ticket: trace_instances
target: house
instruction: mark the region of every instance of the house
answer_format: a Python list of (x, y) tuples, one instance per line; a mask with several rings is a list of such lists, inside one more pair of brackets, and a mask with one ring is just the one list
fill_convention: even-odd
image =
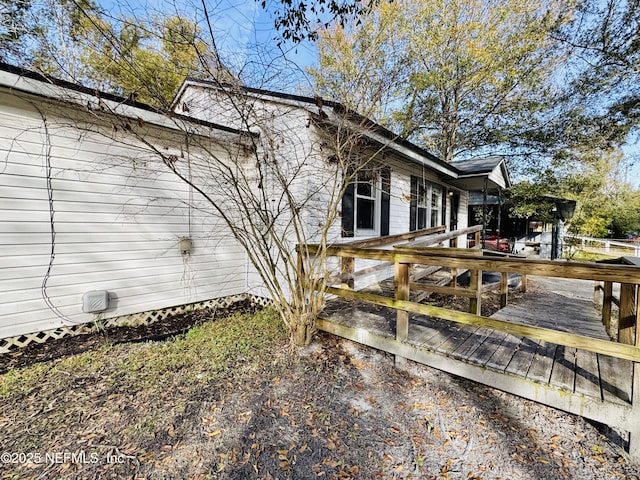
[[(245, 253), (222, 221), (199, 206), (188, 186), (160, 165), (155, 152), (182, 163), (194, 147), (185, 145), (184, 130), (191, 129), (210, 150), (223, 156), (247, 142), (247, 135), (237, 130), (180, 117), (170, 118), (142, 105), (2, 64), (0, 70), (0, 340), (0, 352), (28, 343), (66, 335), (88, 321), (117, 318), (146, 320), (166, 316), (174, 306), (241, 296), (247, 291)], [(106, 309), (92, 307), (91, 303), (107, 301)]]
[(339, 129), (360, 129), (369, 146), (368, 153), (375, 155), (374, 163), (381, 164), (380, 175), (372, 177), (365, 174), (356, 180), (357, 188), (347, 190), (343, 203), (342, 224), (332, 237), (337, 241), (400, 233), (436, 225), (458, 228), (466, 226), (468, 190), (482, 190), (486, 177), (491, 184), (509, 185), (508, 173), (503, 162), (500, 169), (469, 171), (462, 168), (467, 162), (447, 164), (429, 152), (377, 124), (346, 110), (342, 105), (314, 97), (306, 97), (259, 89), (218, 84), (214, 82), (191, 79), (186, 79), (175, 98), (173, 108), (175, 112), (205, 120), (218, 122), (233, 128), (260, 129), (267, 119), (283, 137), (295, 130), (296, 143), (306, 146), (302, 156), (318, 170), (325, 169), (323, 162), (329, 161), (334, 153), (331, 148), (323, 149), (328, 144), (326, 131), (331, 131), (330, 135), (340, 135)]
[[(344, 140), (349, 133), (356, 132), (364, 145), (360, 150), (349, 154), (365, 157), (371, 168), (358, 174), (354, 183), (346, 187), (340, 207), (341, 222), (336, 223), (328, 236), (332, 242), (345, 243), (378, 236), (392, 235), (442, 225), (449, 230), (462, 229), (468, 225), (468, 207), (469, 191), (496, 187), (503, 188), (511, 185), (504, 161), (488, 166), (479, 161), (446, 163), (424, 149), (398, 136), (381, 126), (346, 109), (342, 105), (316, 97), (310, 97), (187, 78), (173, 101), (173, 111), (207, 121), (215, 121), (230, 127), (264, 132), (265, 126), (279, 137), (291, 141), (295, 137), (295, 146), (281, 152), (282, 161), (304, 158), (305, 165), (315, 173), (302, 187), (313, 192), (324, 179), (317, 173), (325, 171), (335, 154), (335, 144), (348, 143)], [(360, 264), (355, 270), (366, 268), (367, 261), (357, 260)], [(362, 286), (374, 279), (364, 277)], [(465, 237), (459, 239), (459, 245), (465, 245)], [(307, 240), (314, 241), (313, 234)]]
[[(253, 267), (251, 257), (273, 246), (252, 244), (250, 239), (228, 225), (242, 225), (248, 216), (257, 221), (246, 228), (283, 228), (282, 243), (292, 249), (301, 238), (314, 242), (325, 227), (331, 242), (346, 242), (442, 225), (453, 229), (467, 226), (468, 189), (482, 189), (489, 173), (467, 173), (459, 166), (445, 163), (423, 149), (335, 103), (315, 98), (187, 79), (175, 97), (172, 115), (164, 115), (145, 105), (0, 64), (0, 197), (0, 352), (33, 341), (66, 335), (88, 322), (163, 316), (188, 304), (267, 295), (263, 279)], [(364, 157), (368, 160), (353, 184), (340, 186), (340, 176), (336, 174), (334, 141), (342, 135), (351, 137), (349, 157)], [(282, 178), (301, 205), (303, 238), (286, 228), (291, 224), (288, 210), (274, 210), (283, 200)], [(339, 221), (329, 222), (322, 216), (333, 200), (340, 215)], [(237, 199), (226, 191), (242, 179), (246, 193)], [(222, 167), (214, 172), (206, 162), (213, 157)], [(334, 198), (336, 183), (345, 193), (340, 199)]]

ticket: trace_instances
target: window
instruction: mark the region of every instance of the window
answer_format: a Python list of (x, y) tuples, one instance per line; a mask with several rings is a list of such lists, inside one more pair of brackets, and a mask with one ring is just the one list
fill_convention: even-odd
[(441, 186), (430, 183), (419, 177), (411, 176), (411, 183), (410, 225), (410, 231), (438, 226), (442, 224), (443, 194), (443, 190)]
[(380, 189), (378, 176), (373, 172), (359, 173), (356, 180), (355, 197), (355, 207), (356, 231), (369, 230), (373, 231), (377, 230), (376, 219), (377, 217), (376, 212), (379, 203), (378, 196)]
[(431, 210), (430, 208), (431, 227), (438, 226), (442, 224), (441, 218), (442, 206), (442, 188), (434, 185), (430, 185), (431, 195)]
[(417, 229), (422, 229), (427, 228), (428, 202), (427, 200), (428, 196), (428, 188), (426, 184), (422, 183), (418, 183), (416, 195), (417, 195), (416, 202), (417, 214), (416, 225)]
[(390, 185), (391, 171), (389, 167), (384, 166), (375, 170), (363, 171), (358, 174), (354, 182), (347, 185), (342, 200), (342, 236), (346, 237), (378, 235), (384, 236), (389, 234), (390, 202)]

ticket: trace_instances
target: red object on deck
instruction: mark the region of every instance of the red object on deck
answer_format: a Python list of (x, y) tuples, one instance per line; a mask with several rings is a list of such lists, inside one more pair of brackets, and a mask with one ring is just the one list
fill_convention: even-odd
[[(497, 235), (490, 235), (485, 238), (484, 245), (484, 249), (488, 250), (497, 251), (505, 253), (511, 253), (511, 244), (508, 238), (500, 238), (499, 241)], [(470, 238), (469, 243), (469, 247), (471, 248), (475, 246), (475, 240)]]

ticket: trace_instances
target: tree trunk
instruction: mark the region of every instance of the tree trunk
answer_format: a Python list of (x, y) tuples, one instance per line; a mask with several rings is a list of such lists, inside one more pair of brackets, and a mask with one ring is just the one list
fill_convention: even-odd
[(316, 315), (311, 313), (297, 313), (294, 318), (292, 318), (290, 323), (291, 339), (292, 343), (297, 346), (305, 346), (310, 344), (316, 331), (315, 326), (315, 321)]

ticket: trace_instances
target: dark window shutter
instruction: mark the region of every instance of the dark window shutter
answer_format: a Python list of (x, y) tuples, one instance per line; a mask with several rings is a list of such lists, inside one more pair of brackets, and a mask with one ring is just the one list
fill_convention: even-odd
[(410, 183), (411, 187), (410, 194), (410, 220), (409, 231), (416, 231), (417, 209), (417, 192), (418, 178), (414, 176), (411, 176)]
[(381, 206), (380, 210), (381, 214), (380, 225), (380, 235), (385, 236), (389, 235), (390, 211), (390, 167), (384, 167), (381, 172)]
[(446, 225), (446, 219), (447, 203), (449, 196), (449, 190), (443, 186), (441, 192), (442, 190), (441, 219), (440, 225)]
[(450, 226), (450, 230), (456, 230), (458, 225), (458, 212), (460, 200), (460, 194), (455, 191), (451, 197), (451, 207)]
[(346, 188), (342, 200), (341, 208), (342, 216), (342, 237), (354, 237), (354, 213), (355, 187), (354, 183), (349, 183)]

